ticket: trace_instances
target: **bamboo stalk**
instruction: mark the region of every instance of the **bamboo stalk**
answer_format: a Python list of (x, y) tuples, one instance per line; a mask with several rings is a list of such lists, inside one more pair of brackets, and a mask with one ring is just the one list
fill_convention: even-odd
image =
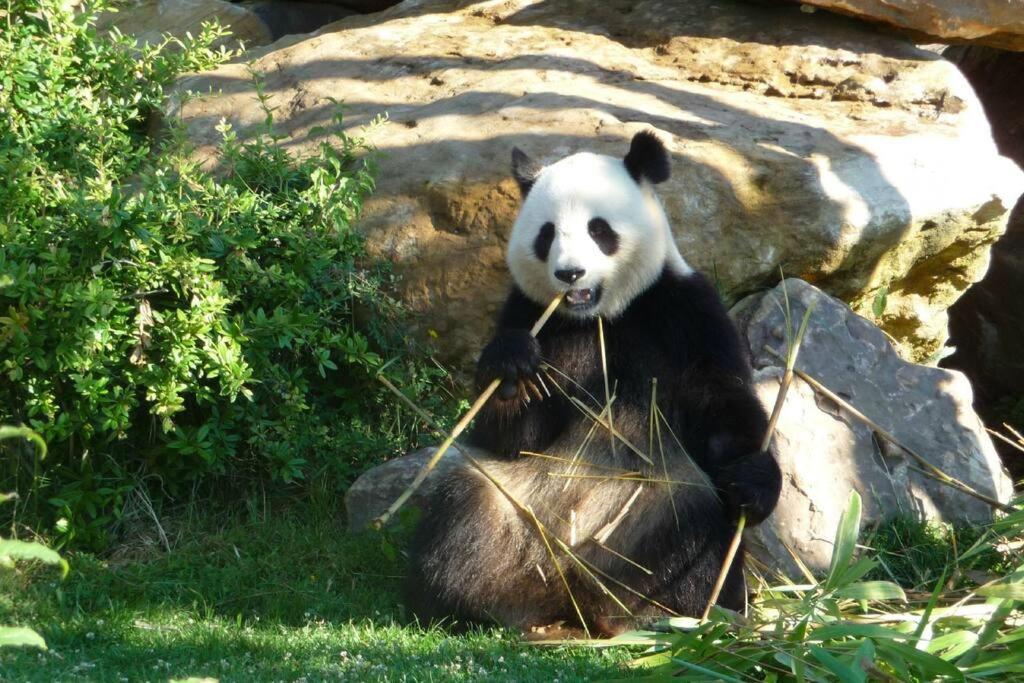
[(1016, 437), (1021, 444), (1024, 444), (1024, 436), (1017, 430), (1007, 422), (1003, 422), (1003, 427)]
[[(760, 447), (761, 453), (768, 450), (793, 376), (796, 362), (811, 314), (817, 302), (812, 302), (806, 307), (799, 327), (794, 338), (792, 331), (792, 315), (784, 278), (782, 282), (785, 304), (784, 314), (786, 319), (787, 352), (785, 370), (767, 428)], [(712, 593), (701, 618), (702, 622), (706, 620), (713, 606), (717, 601), (738, 551), (746, 521), (745, 513), (741, 510), (734, 535), (723, 562)]]
[(611, 403), (611, 395), (609, 384), (605, 338), (604, 334), (602, 317), (598, 316), (598, 333), (601, 363), (603, 377), (608, 425), (611, 433), (609, 437), (611, 450), (614, 457), (616, 451)]
[[(595, 583), (601, 591), (612, 596), (618, 602), (618, 600), (594, 572), (620, 585), (624, 588), (655, 605), (675, 614), (644, 595), (609, 576), (595, 567), (586, 563), (572, 552), (565, 543), (555, 535), (551, 534), (529, 506), (523, 504), (495, 477), (478, 461), (455, 443), (455, 450), (500, 492), (521, 515), (529, 519), (538, 532), (561, 579), (584, 630), (589, 637), (589, 630), (581, 611), (549, 541), (549, 535), (564, 553), (575, 563), (589, 567), (587, 574)], [(440, 433), (441, 430), (433, 418), (399, 391), (397, 387), (383, 376), (378, 375), (378, 379), (428, 424), (431, 428)], [(642, 488), (642, 483), (616, 521), (621, 521)], [(537, 564), (537, 570), (546, 585), (547, 580), (541, 567)]]
[[(548, 539), (544, 525), (543, 525), (529, 506), (523, 506), (523, 509), (534, 524), (543, 542), (553, 564), (562, 581), (564, 587), (579, 619), (583, 629), (589, 639), (590, 632), (584, 617), (567, 579), (559, 563), (552, 547)], [(606, 592), (611, 593), (603, 584), (599, 584)], [(575, 557), (570, 551), (569, 556)], [(566, 552), (565, 547), (562, 552)]]
[(649, 576), (653, 576), (654, 572), (645, 567), (601, 542), (597, 538), (592, 536), (589, 540), (595, 544), (598, 547), (618, 558), (639, 569)]
[(738, 551), (746, 521), (745, 514), (741, 512), (737, 523), (737, 527), (723, 562), (719, 575), (713, 588), (711, 596), (707, 604), (701, 617), (701, 621), (706, 621), (712, 608), (717, 601), (723, 587), (729, 571)]
[(653, 466), (654, 464), (652, 460), (619, 432), (611, 427), (601, 416), (596, 414), (591, 410), (581, 401), (574, 397), (570, 397), (566, 394), (567, 398), (588, 417), (593, 421), (611, 433), (613, 437), (618, 439), (646, 463)]
[[(817, 302), (812, 302), (806, 309), (795, 338), (790, 340), (785, 361), (785, 368), (779, 391), (770, 417), (768, 426), (761, 445), (761, 452), (768, 450), (787, 394), (792, 381), (796, 362), (810, 316)], [(787, 331), (791, 329), (791, 316), (787, 295), (786, 304)]]
[[(936, 480), (1005, 512), (1015, 512), (1014, 508), (977, 491), (968, 485), (953, 478), (934, 465), (918, 453), (898, 440), (895, 436), (842, 398), (830, 390), (819, 381), (799, 369), (794, 369), (795, 374), (806, 382), (814, 389), (841, 407), (854, 417), (862, 422), (883, 438), (901, 449), (909, 455), (923, 468), (931, 473)], [(781, 354), (766, 345), (765, 350), (781, 359)]]
[(547, 476), (557, 478), (582, 479), (590, 479), (602, 481), (613, 481), (636, 482), (658, 484), (670, 486), (678, 485), (693, 486), (706, 486), (705, 483), (661, 478), (649, 477), (638, 474), (627, 473), (622, 475), (610, 474), (573, 474), (548, 471)]
[(1024, 451), (1024, 445), (1013, 440), (1001, 433), (995, 430), (986, 427), (987, 432), (1013, 447), (1019, 450)]
[[(374, 528), (381, 528), (407, 501), (423, 482), (458, 437), (464, 431), (501, 384), (501, 378), (496, 378), (488, 386), (452, 430), (450, 434), (437, 449), (432, 457), (419, 471), (413, 481), (392, 504), (389, 508), (371, 523)], [(535, 337), (543, 327), (562, 301), (563, 294), (553, 299), (531, 329), (530, 334)], [(381, 374), (377, 378), (387, 381)]]
[(642, 483), (641, 483), (614, 519), (596, 533), (594, 537), (599, 543), (606, 543), (609, 537), (618, 527), (644, 488)]
[[(680, 528), (680, 521), (669, 475), (661, 430), (661, 424), (660, 420), (655, 420), (655, 429), (665, 482), (677, 530), (677, 532)], [(652, 410), (656, 414), (659, 412), (657, 406), (656, 399), (657, 377), (652, 378)]]
[(626, 470), (616, 467), (583, 461), (577, 463), (572, 459), (565, 458), (537, 452), (523, 450), (519, 452), (519, 455), (555, 461), (561, 463), (596, 469), (604, 470), (612, 472), (612, 476), (641, 476), (640, 472)]

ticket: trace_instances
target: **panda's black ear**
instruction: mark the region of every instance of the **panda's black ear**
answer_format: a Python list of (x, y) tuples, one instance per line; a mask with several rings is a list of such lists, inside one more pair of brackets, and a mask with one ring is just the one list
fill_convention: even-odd
[(670, 166), (668, 153), (661, 141), (651, 131), (643, 131), (638, 133), (633, 137), (630, 148), (624, 159), (625, 166), (630, 175), (639, 183), (643, 179), (655, 184), (666, 181), (670, 176)]
[(530, 158), (521, 150), (518, 147), (514, 147), (511, 154), (512, 166), (512, 174), (519, 186), (523, 197), (525, 198), (542, 169), (542, 167)]

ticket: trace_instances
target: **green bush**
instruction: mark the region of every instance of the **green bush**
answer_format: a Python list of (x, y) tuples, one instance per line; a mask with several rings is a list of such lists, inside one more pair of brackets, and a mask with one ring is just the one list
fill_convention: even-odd
[(163, 89), (183, 72), (210, 67), (229, 56), (208, 47), (221, 33), (211, 25), (195, 40), (141, 48), (117, 33), (101, 37), (94, 28), (97, 4), (74, 16), (57, 0), (12, 0), (0, 17), (0, 159), (0, 373), (0, 422), (27, 423), (50, 444), (51, 457), (41, 471), (26, 450), (0, 471), (0, 485), (22, 490), (22, 506), (59, 522), (66, 540), (98, 543), (130, 491), (145, 481), (172, 495), (205, 474), (291, 482), (317, 473), (340, 487), (371, 460), (407, 448), (417, 438), (418, 422), (407, 420), (374, 379), (381, 368), (426, 406), (445, 373), (422, 359), (404, 338), (401, 307), (386, 293), (392, 279), (384, 268), (366, 261), (361, 240), (350, 228), (373, 185), (372, 156), (360, 140), (342, 134), (339, 113), (315, 156), (297, 159), (277, 143), (270, 104), (260, 90), (267, 121), (243, 143), (225, 123), (214, 175), (199, 166), (174, 124), (156, 147), (144, 130), (163, 102)]
[[(63, 575), (67, 576), (68, 564), (57, 553), (40, 543), (0, 537), (0, 571), (10, 571), (14, 566), (15, 560), (35, 562), (61, 566)], [(46, 641), (35, 631), (27, 627), (7, 626), (0, 626), (0, 649), (7, 647), (22, 647), (27, 646), (46, 649)], [(45, 457), (47, 449), (45, 444), (40, 437), (29, 429), (0, 425), (0, 442), (9, 439), (25, 439), (37, 448), (40, 458)], [(16, 494), (0, 492), (0, 505), (16, 500)]]

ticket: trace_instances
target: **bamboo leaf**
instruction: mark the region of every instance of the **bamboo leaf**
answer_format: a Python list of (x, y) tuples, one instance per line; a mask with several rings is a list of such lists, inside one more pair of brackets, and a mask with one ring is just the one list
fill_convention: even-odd
[(886, 659), (897, 658), (917, 668), (928, 681), (943, 675), (959, 681), (964, 681), (964, 673), (954, 665), (935, 655), (903, 643), (888, 640), (876, 642), (879, 652), (885, 655)]
[(39, 452), (39, 459), (45, 459), (47, 452), (47, 447), (45, 442), (40, 435), (31, 429), (24, 427), (0, 426), (0, 440), (16, 438), (23, 438), (32, 441), (36, 446)]
[(1024, 600), (1024, 581), (1016, 581), (1014, 582), (1001, 582), (978, 588), (975, 592), (980, 595), (988, 597), (1018, 600)]
[(817, 647), (811, 647), (810, 654), (839, 679), (843, 683), (863, 683), (866, 679), (866, 673), (864, 670), (855, 668), (850, 665), (843, 662), (824, 649)]
[(907, 600), (905, 593), (901, 587), (892, 581), (868, 581), (848, 585), (837, 589), (835, 595), (842, 598), (861, 600), (898, 600), (903, 601)]
[(858, 491), (852, 490), (847, 508), (842, 515), (837, 529), (829, 571), (825, 582), (826, 588), (835, 588), (842, 571), (848, 567), (853, 557), (860, 526), (861, 512), (861, 500)]
[(0, 648), (9, 647), (36, 647), (42, 649), (48, 649), (44, 640), (38, 633), (30, 629), (21, 627), (0, 627)]
[(808, 639), (815, 641), (830, 641), (848, 638), (870, 638), (878, 640), (905, 639), (907, 634), (889, 627), (873, 624), (840, 623), (819, 627), (809, 634)]
[(926, 651), (948, 660), (953, 660), (958, 658), (977, 644), (979, 634), (969, 631), (961, 630), (944, 634), (931, 640), (925, 648)]
[(11, 539), (0, 540), (0, 557), (7, 557), (20, 560), (34, 560), (49, 564), (59, 564), (63, 561), (58, 553), (38, 543)]

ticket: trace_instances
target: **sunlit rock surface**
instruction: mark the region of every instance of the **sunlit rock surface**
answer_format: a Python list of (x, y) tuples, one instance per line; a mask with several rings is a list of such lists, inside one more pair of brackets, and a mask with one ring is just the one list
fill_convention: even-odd
[[(929, 358), (946, 338), (946, 310), (987, 268), (989, 246), (1004, 230), (1007, 211), (1024, 188), (1021, 171), (996, 151), (985, 116), (972, 90), (953, 65), (896, 37), (881, 35), (868, 24), (823, 12), (806, 14), (794, 6), (767, 7), (719, 0), (653, 1), (514, 0), (468, 3), (447, 0), (409, 0), (383, 13), (345, 19), (309, 36), (289, 37), (246, 56), (262, 76), (286, 142), (297, 152), (311, 152), (319, 139), (314, 131), (332, 120), (335, 99), (344, 103), (347, 124), (382, 150), (378, 188), (359, 223), (373, 255), (392, 261), (403, 279), (403, 297), (422, 316), (420, 332), (437, 331), (444, 359), (466, 368), (486, 336), (510, 281), (502, 258), (519, 197), (507, 170), (513, 144), (547, 162), (582, 149), (622, 155), (637, 130), (654, 129), (671, 149), (674, 174), (660, 189), (684, 256), (734, 297), (777, 283), (781, 267), (868, 312), (880, 288), (890, 291), (881, 326), (898, 340), (907, 358)], [(209, 94), (177, 107), (200, 154), (209, 156), (222, 117), (243, 131), (264, 120), (245, 62), (184, 80), (179, 87)]]

